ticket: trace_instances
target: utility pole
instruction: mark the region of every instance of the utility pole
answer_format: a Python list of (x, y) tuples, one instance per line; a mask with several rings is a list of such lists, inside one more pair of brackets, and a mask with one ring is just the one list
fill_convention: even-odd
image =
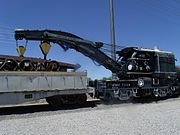
[[(115, 51), (116, 53), (115, 42), (115, 35), (114, 20), (114, 13), (113, 4), (113, 0), (110, 0), (110, 25), (111, 39), (111, 56), (113, 60), (116, 60), (116, 54)], [(115, 80), (116, 78), (116, 74), (114, 73), (112, 73), (112, 80)]]

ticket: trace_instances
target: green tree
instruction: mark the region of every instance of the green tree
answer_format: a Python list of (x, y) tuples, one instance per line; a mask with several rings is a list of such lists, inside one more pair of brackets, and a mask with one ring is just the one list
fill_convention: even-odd
[(112, 78), (110, 77), (104, 77), (100, 80), (112, 80)]

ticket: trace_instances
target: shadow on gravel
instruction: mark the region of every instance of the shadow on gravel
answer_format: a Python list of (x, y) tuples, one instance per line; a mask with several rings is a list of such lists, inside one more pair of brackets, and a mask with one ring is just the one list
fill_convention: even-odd
[(180, 96), (176, 95), (168, 97), (158, 97), (160, 98), (150, 97), (138, 98), (134, 98), (132, 101), (133, 104), (143, 103), (141, 104), (156, 102), (154, 103), (159, 103), (157, 102), (162, 101), (170, 99), (175, 99), (180, 97)]
[(0, 108), (0, 115), (4, 115), (19, 114), (25, 114), (29, 113), (44, 112), (52, 111), (65, 110), (70, 110), (75, 109), (86, 108), (90, 108), (97, 107), (95, 106), (99, 103), (93, 102), (86, 102), (85, 104), (81, 104), (65, 105), (57, 107), (53, 107), (47, 104), (35, 105), (19, 106), (6, 107)]
[(108, 105), (121, 104), (132, 103), (132, 99), (128, 100), (121, 100), (115, 99), (112, 99), (108, 100), (101, 100), (101, 104)]
[(153, 103), (159, 103), (157, 102), (162, 101), (170, 99), (175, 99), (180, 97), (180, 96), (176, 95), (169, 97), (154, 98), (156, 97), (153, 98), (151, 97), (135, 98), (127, 100), (121, 101), (117, 99), (102, 100), (101, 99), (101, 104), (109, 105), (118, 104), (126, 104), (130, 103), (135, 104), (144, 104), (151, 103), (155, 102)]
[(99, 104), (109, 105), (120, 104), (129, 104), (127, 103), (136, 104), (145, 104), (154, 102), (157, 103), (160, 101), (163, 101), (169, 99), (175, 99), (180, 97), (180, 96), (171, 96), (173, 97), (157, 98), (148, 97), (144, 98), (139, 98), (133, 99), (122, 101), (114, 99), (109, 100), (93, 101), (87, 101), (86, 103), (82, 104), (64, 105), (57, 107), (53, 107), (47, 104), (34, 105), (20, 106), (16, 106), (6, 107), (0, 108), (0, 115), (4, 115), (19, 114), (24, 114), (40, 112), (56, 111), (61, 110), (72, 110), (84, 108), (91, 108), (95, 107)]

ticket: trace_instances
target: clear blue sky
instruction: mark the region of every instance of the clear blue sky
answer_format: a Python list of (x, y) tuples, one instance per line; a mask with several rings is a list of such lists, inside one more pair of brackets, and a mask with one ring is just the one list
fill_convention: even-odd
[[(17, 55), (15, 48), (15, 42), (13, 39), (13, 29), (19, 28), (26, 29), (51, 29), (67, 31), (78, 35), (84, 38), (95, 41), (101, 41), (109, 43), (110, 42), (109, 17), (109, 0), (0, 0), (1, 4), (0, 13), (0, 54)], [(158, 45), (161, 49), (174, 52), (178, 60), (180, 61), (180, 4), (180, 0), (114, 0), (115, 18), (116, 44), (126, 46), (137, 46), (149, 48), (153, 48)], [(88, 76), (94, 79), (97, 78), (101, 78), (104, 76), (110, 76), (111, 72), (102, 67), (96, 66), (90, 59), (85, 57), (81, 54), (72, 50), (65, 52), (57, 45), (54, 45), (51, 50), (48, 58), (54, 59), (75, 64), (78, 63), (82, 66), (80, 70), (88, 70)], [(32, 42), (28, 44), (26, 56), (43, 57), (38, 46), (39, 42)], [(180, 65), (180, 62), (179, 62), (176, 63)], [(23, 44), (25, 42), (19, 42)]]

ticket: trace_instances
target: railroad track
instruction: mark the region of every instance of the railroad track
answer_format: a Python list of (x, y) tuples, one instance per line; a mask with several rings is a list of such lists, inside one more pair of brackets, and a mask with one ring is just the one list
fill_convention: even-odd
[[(104, 101), (97, 99), (91, 99), (86, 102), (83, 104), (64, 105), (57, 107), (53, 107), (46, 103), (47, 102), (40, 103), (28, 104), (12, 105), (4, 106), (0, 106), (0, 115), (4, 115), (21, 114), (35, 113), (42, 112), (57, 111), (70, 110), (83, 109), (90, 108), (94, 108), (94, 107), (102, 109), (105, 108), (114, 107), (112, 106), (116, 107), (120, 105), (131, 105), (148, 103), (163, 102), (168, 102), (173, 101), (180, 100), (180, 97), (179, 97), (175, 96), (177, 97), (167, 98), (163, 98), (155, 100), (150, 99), (152, 98), (146, 99), (139, 99), (124, 101), (119, 101), (115, 100), (110, 102)], [(98, 106), (101, 105), (101, 107)]]
[(89, 100), (83, 104), (64, 105), (57, 107), (53, 107), (49, 105), (49, 104), (45, 102), (45, 103), (26, 104), (15, 105), (1, 106), (0, 107), (0, 115), (4, 115), (19, 114), (23, 114), (39, 112), (57, 111), (60, 110), (70, 110), (84, 108), (89, 108), (96, 107), (96, 105), (101, 103), (99, 99), (95, 100), (94, 98), (93, 100)]

